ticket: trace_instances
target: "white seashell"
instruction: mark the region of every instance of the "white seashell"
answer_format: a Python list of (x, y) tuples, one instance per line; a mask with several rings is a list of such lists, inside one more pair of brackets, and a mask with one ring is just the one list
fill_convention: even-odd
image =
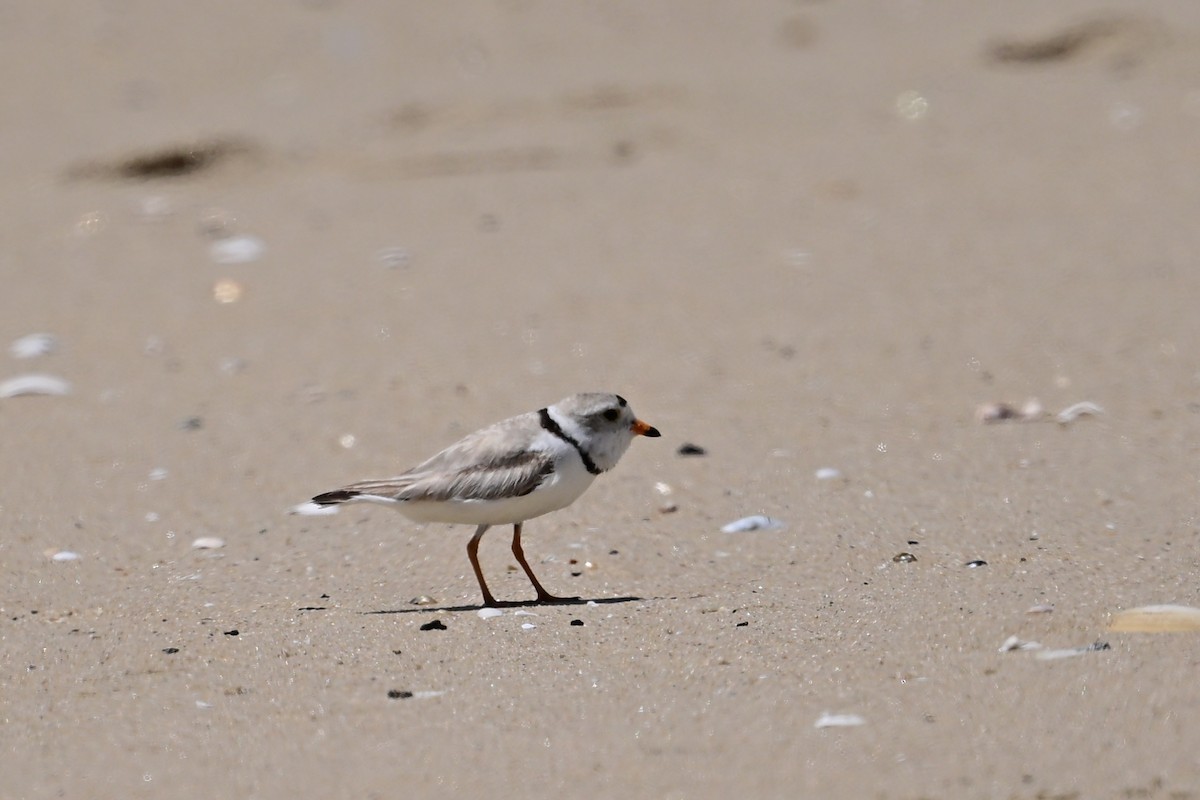
[(51, 560), (55, 562), (68, 562), (78, 560), (80, 559), (80, 554), (70, 551), (60, 551), (55, 553), (51, 556)]
[(504, 614), (503, 609), (487, 607), (486, 608), (482, 608), (477, 611), (477, 616), (482, 619), (489, 619), (501, 616)]
[(1054, 606), (1050, 604), (1037, 604), (1027, 609), (1025, 613), (1030, 614), (1052, 613), (1054, 609)]
[(200, 700), (195, 701), (196, 708), (201, 710), (205, 710), (213, 708), (213, 704)]
[(225, 541), (218, 537), (199, 537), (192, 542), (191, 547), (194, 549), (218, 549), (225, 546)]
[(33, 333), (16, 339), (10, 346), (10, 352), (13, 357), (20, 359), (27, 359), (45, 355), (54, 352), (58, 346), (58, 340), (54, 335), (47, 333)]
[(521, 627), (525, 630), (530, 630), (536, 628), (536, 624), (532, 623), (523, 623)]
[(152, 481), (161, 481), (166, 479), (168, 475), (168, 469), (159, 467), (161, 468), (156, 468), (150, 471), (147, 478)]
[(861, 716), (854, 714), (832, 714), (828, 712), (823, 712), (813, 726), (819, 729), (831, 727), (850, 727), (865, 725), (865, 719)]
[(1110, 631), (1127, 632), (1183, 632), (1200, 630), (1200, 608), (1177, 605), (1150, 605), (1122, 611), (1115, 615), (1109, 627)]
[(1084, 401), (1072, 405), (1059, 412), (1056, 416), (1056, 421), (1061, 424), (1067, 424), (1077, 419), (1082, 416), (1099, 415), (1104, 413), (1104, 409), (1092, 401)]
[(292, 507), (288, 510), (289, 514), (314, 516), (338, 514), (340, 508), (336, 505), (321, 505), (308, 501)]
[(242, 235), (219, 239), (210, 245), (209, 253), (212, 260), (221, 264), (236, 264), (252, 262), (261, 258), (266, 249), (264, 241), (256, 236)]
[(63, 379), (55, 376), (40, 374), (29, 374), (12, 378), (0, 383), (0, 398), (6, 398), (29, 395), (43, 395), (64, 396), (69, 394), (71, 390), (70, 384)]
[(514, 612), (514, 616), (540, 616), (534, 612), (532, 612), (525, 610), (518, 610)]
[(816, 470), (815, 477), (819, 480), (832, 480), (840, 478), (842, 475), (841, 471), (835, 468), (829, 467), (824, 467)]
[(783, 523), (779, 521), (764, 515), (753, 515), (736, 520), (725, 525), (720, 529), (724, 533), (735, 533), (759, 530), (771, 530), (783, 527)]
[(429, 699), (447, 694), (445, 690), (427, 690), (425, 691), (417, 691), (412, 693), (412, 699)]

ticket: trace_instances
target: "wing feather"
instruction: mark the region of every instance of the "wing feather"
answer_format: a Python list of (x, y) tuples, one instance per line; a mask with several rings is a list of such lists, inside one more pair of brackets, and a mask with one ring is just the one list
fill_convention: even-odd
[(535, 490), (554, 469), (554, 459), (550, 453), (529, 449), (530, 437), (521, 432), (539, 428), (535, 415), (522, 415), (475, 432), (409, 471), (393, 478), (364, 481), (347, 486), (344, 490), (355, 495), (367, 494), (403, 501), (489, 500), (525, 495)]

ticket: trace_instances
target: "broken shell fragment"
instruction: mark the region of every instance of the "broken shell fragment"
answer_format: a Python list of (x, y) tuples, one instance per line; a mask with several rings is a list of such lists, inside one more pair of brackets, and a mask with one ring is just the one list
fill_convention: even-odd
[(190, 546), (194, 549), (219, 549), (225, 546), (225, 541), (218, 537), (199, 537), (194, 540)]
[(771, 530), (783, 527), (783, 523), (779, 521), (764, 515), (752, 515), (726, 524), (720, 529), (724, 533), (735, 533), (759, 530)]
[(1115, 615), (1109, 626), (1109, 630), (1119, 632), (1145, 632), (1154, 633), (1200, 631), (1200, 608), (1177, 605), (1150, 605), (1122, 611)]
[(814, 724), (814, 727), (821, 729), (831, 727), (851, 727), (860, 726), (865, 724), (865, 720), (862, 716), (855, 714), (832, 714), (828, 712), (824, 712)]
[(53, 334), (45, 333), (33, 333), (21, 337), (12, 342), (9, 349), (12, 356), (19, 359), (28, 359), (50, 354), (58, 348), (58, 340)]
[(1038, 642), (1021, 640), (1017, 635), (1012, 635), (1003, 642), (998, 652), (1003, 653), (1018, 650), (1034, 650), (1041, 649), (1042, 645)]
[(72, 386), (65, 380), (56, 376), (40, 374), (29, 374), (12, 378), (0, 383), (0, 398), (8, 398), (21, 396), (40, 395), (62, 396), (69, 395)]
[(1069, 406), (1058, 413), (1055, 418), (1058, 423), (1065, 425), (1070, 423), (1082, 416), (1090, 416), (1103, 414), (1104, 410), (1096, 403), (1089, 401), (1084, 401)]

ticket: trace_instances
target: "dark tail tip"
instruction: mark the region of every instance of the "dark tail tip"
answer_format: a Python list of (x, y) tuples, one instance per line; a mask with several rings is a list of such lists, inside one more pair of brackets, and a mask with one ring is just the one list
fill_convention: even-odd
[(320, 494), (312, 498), (312, 502), (321, 505), (333, 505), (347, 501), (360, 494), (360, 492), (342, 489)]

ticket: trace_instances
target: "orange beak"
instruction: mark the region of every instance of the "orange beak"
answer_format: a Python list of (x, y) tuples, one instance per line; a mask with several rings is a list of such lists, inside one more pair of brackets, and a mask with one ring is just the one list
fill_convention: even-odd
[(655, 428), (647, 423), (636, 418), (632, 425), (631, 429), (635, 435), (642, 435), (653, 438), (661, 436), (660, 432)]

